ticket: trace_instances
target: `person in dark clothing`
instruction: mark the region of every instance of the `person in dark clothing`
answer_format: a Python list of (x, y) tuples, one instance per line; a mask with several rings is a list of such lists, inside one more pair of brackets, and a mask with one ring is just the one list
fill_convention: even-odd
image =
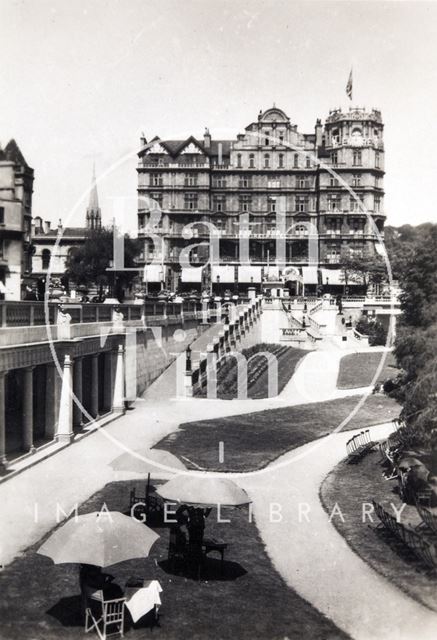
[(123, 592), (119, 586), (113, 582), (114, 576), (102, 572), (101, 568), (94, 565), (80, 564), (79, 580), (81, 593), (81, 606), (83, 615), (85, 615), (85, 611), (88, 606), (95, 613), (100, 613), (101, 609), (101, 604), (103, 601), (115, 599), (123, 596)]

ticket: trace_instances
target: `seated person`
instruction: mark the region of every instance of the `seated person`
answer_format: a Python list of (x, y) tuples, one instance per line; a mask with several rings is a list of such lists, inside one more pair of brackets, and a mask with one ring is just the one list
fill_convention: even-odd
[(103, 573), (100, 567), (93, 565), (81, 564), (79, 577), (82, 602), (82, 607), (83, 613), (88, 606), (95, 611), (95, 604), (108, 600), (116, 599), (123, 596), (123, 592), (117, 584), (113, 583), (114, 577), (108, 573)]

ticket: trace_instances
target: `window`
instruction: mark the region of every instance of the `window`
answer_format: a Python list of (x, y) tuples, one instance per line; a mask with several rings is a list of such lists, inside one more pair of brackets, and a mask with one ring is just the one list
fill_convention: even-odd
[(45, 248), (42, 252), (42, 269), (48, 269), (50, 264), (50, 260), (51, 254), (50, 250), (46, 249)]
[(151, 193), (151, 199), (155, 202), (149, 202), (149, 205), (150, 209), (161, 208), (163, 199), (163, 194), (158, 192), (159, 193)]
[(150, 175), (150, 184), (153, 186), (161, 186), (163, 185), (163, 181), (162, 174), (160, 173), (153, 173), (151, 174)]
[(331, 176), (330, 179), (330, 186), (333, 187), (338, 187), (339, 185), (338, 179)]
[(4, 224), (4, 207), (0, 207), (0, 224)]
[(332, 197), (328, 197), (328, 210), (331, 211), (337, 211), (341, 210), (341, 199), (337, 196), (330, 196)]
[(332, 152), (331, 155), (331, 163), (334, 164), (338, 164), (338, 152)]
[(354, 151), (353, 152), (353, 166), (361, 166), (362, 162), (362, 155), (361, 151), (356, 150)]
[(340, 139), (339, 129), (334, 129), (332, 132), (332, 140), (334, 144), (338, 144)]
[(299, 212), (306, 212), (308, 209), (308, 198), (301, 196), (297, 198), (296, 203), (296, 211)]
[(215, 187), (220, 188), (226, 188), (226, 181), (224, 178), (220, 177), (221, 178), (216, 178), (215, 183)]
[(311, 159), (308, 155), (306, 158), (306, 168), (311, 168)]
[(185, 209), (190, 210), (194, 210), (198, 208), (198, 198), (197, 194), (186, 193), (184, 197), (185, 207)]
[(185, 186), (197, 186), (197, 176), (192, 174), (187, 174), (189, 175), (185, 176)]
[(361, 175), (359, 174), (354, 174), (352, 178), (352, 186), (355, 187), (360, 187), (361, 185)]
[(250, 188), (251, 184), (251, 179), (248, 177), (244, 177), (239, 179), (239, 188)]
[(350, 211), (354, 212), (358, 212), (361, 211), (360, 203), (356, 200), (354, 198), (350, 198), (350, 208), (349, 206)]
[(240, 168), (242, 167), (242, 158), (241, 154), (237, 154), (237, 167)]
[(251, 197), (249, 196), (243, 196), (239, 198), (240, 211), (243, 212), (249, 212), (251, 204)]
[(375, 152), (375, 166), (376, 168), (380, 168), (380, 156), (379, 152)]
[(375, 197), (374, 200), (374, 209), (375, 213), (380, 213), (381, 207), (381, 201), (380, 197)]
[(284, 154), (280, 153), (282, 154), (279, 154), (279, 168), (283, 168), (284, 166)]
[(377, 175), (375, 178), (375, 188), (380, 188), (380, 179)]
[(267, 147), (270, 143), (269, 140), (270, 133), (271, 132), (267, 131), (265, 133), (265, 144)]
[(223, 196), (216, 196), (213, 203), (214, 205), (214, 210), (218, 212), (223, 212), (225, 209), (225, 200)]
[(278, 189), (281, 187), (281, 183), (279, 179), (271, 179), (270, 181), (269, 179), (267, 185), (269, 189)]
[(297, 168), (298, 168), (299, 164), (299, 156), (298, 154), (294, 154), (294, 167)]
[(269, 154), (265, 154), (264, 157), (264, 166), (265, 168), (269, 168), (270, 166), (270, 158)]
[(279, 144), (282, 145), (283, 145), (284, 136), (282, 135), (283, 134), (279, 135)]
[(309, 187), (309, 181), (305, 179), (299, 179), (298, 182), (298, 188), (301, 189), (308, 189)]
[(250, 154), (249, 157), (249, 168), (254, 168), (255, 166), (255, 158), (254, 154)]
[(342, 222), (340, 218), (328, 218), (327, 221), (327, 231), (334, 232), (340, 232), (341, 230)]
[(352, 230), (357, 233), (357, 232), (362, 233), (364, 230), (365, 224), (365, 220), (357, 218), (353, 219), (350, 224)]
[(268, 211), (271, 212), (276, 212), (276, 198), (274, 197), (269, 197), (268, 200)]

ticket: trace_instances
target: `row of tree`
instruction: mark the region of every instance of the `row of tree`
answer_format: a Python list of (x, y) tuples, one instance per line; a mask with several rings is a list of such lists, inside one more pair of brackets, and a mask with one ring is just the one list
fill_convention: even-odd
[(387, 249), (402, 290), (401, 299), (402, 316), (399, 323), (395, 347), (395, 354), (399, 365), (404, 371), (400, 386), (395, 393), (403, 405), (403, 417), (421, 444), (429, 443), (431, 432), (437, 425), (437, 230), (437, 225), (427, 224), (416, 227), (404, 226), (390, 232)]

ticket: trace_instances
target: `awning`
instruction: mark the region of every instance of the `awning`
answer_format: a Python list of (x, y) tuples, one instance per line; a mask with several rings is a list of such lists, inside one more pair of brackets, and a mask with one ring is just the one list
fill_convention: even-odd
[(160, 282), (164, 279), (163, 266), (160, 264), (149, 264), (144, 267), (143, 281), (150, 283), (156, 282)]
[(241, 283), (261, 283), (261, 267), (256, 267), (246, 266), (248, 267), (242, 266), (244, 267), (238, 267), (238, 281)]
[(279, 279), (279, 267), (275, 266), (269, 266), (271, 265), (264, 267), (264, 276), (265, 280), (270, 281), (278, 281)]
[(224, 266), (212, 266), (212, 282), (215, 283), (219, 282), (222, 283), (235, 283), (235, 267), (228, 265)]
[(328, 285), (345, 285), (345, 280), (344, 275), (342, 270), (338, 269), (327, 269), (321, 268), (322, 278), (322, 284), (326, 286), (328, 278)]
[(302, 271), (303, 283), (309, 285), (313, 285), (311, 284), (317, 285), (318, 283), (318, 272), (317, 267), (309, 266), (304, 266), (303, 268), (302, 266)]
[(187, 268), (182, 268), (182, 272), (181, 276), (182, 282), (191, 282), (200, 283), (202, 275), (202, 267), (185, 267)]

